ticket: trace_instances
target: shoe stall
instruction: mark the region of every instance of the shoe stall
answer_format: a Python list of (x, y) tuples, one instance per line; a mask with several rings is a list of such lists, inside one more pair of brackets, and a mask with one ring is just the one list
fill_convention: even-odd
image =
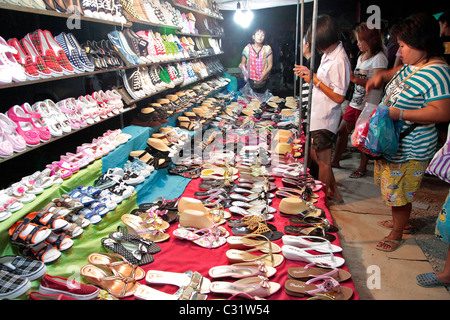
[[(0, 300), (357, 300), (358, 296), (342, 255), (338, 234), (327, 206), (322, 183), (311, 176), (304, 163), (308, 148), (308, 132), (301, 131), (298, 96), (272, 97), (267, 103), (244, 97), (232, 85), (232, 80), (221, 63), (223, 29), (219, 23), (224, 19), (214, 1), (113, 0), (108, 7), (94, 1), (0, 0), (0, 13), (11, 25), (2, 36), (0, 51), (10, 60), (0, 72), (0, 93), (3, 99), (0, 120), (2, 142), (0, 164), (6, 174), (0, 193)], [(19, 164), (24, 171), (13, 170)]]

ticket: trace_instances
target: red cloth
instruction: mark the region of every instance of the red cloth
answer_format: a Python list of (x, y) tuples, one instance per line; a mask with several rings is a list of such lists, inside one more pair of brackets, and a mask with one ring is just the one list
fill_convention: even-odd
[[(143, 267), (144, 271), (153, 270), (158, 270), (182, 273), (188, 270), (197, 271), (212, 281), (216, 280), (209, 277), (209, 269), (216, 266), (229, 264), (225, 254), (228, 249), (228, 245), (226, 244), (218, 248), (212, 249), (203, 248), (187, 240), (181, 240), (173, 236), (172, 233), (178, 226), (177, 222), (170, 226), (167, 232), (171, 235), (168, 241), (159, 243), (161, 248), (161, 252), (154, 255), (155, 261)], [(290, 296), (285, 293), (284, 284), (288, 277), (287, 272), (288, 268), (293, 267), (305, 266), (306, 263), (295, 261), (285, 259), (282, 265), (276, 268), (278, 272), (268, 280), (281, 284), (281, 290), (266, 299), (271, 300), (290, 300), (307, 299)], [(289, 225), (289, 219), (282, 216), (277, 212), (274, 218), (269, 222), (277, 227), (277, 230), (284, 233), (284, 226)], [(199, 191), (198, 185), (201, 181), (201, 178), (193, 179), (188, 185), (181, 197), (193, 197), (194, 192)], [(325, 206), (324, 199), (325, 195), (323, 191), (318, 191), (320, 198), (315, 207), (324, 209), (328, 220), (333, 223), (329, 210)], [(152, 284), (151, 287), (165, 292), (171, 294), (175, 293), (178, 287), (171, 285), (156, 285)], [(352, 299), (359, 299), (352, 280), (351, 279), (341, 284), (353, 289), (354, 294)], [(207, 299), (227, 299), (230, 295), (220, 295), (209, 293)], [(281, 199), (274, 197), (272, 206), (278, 209)], [(231, 278), (222, 278), (215, 281), (228, 281), (232, 282), (238, 280)], [(281, 179), (277, 178), (275, 182), (277, 186), (282, 186)], [(336, 240), (331, 243), (340, 246), (339, 240), (336, 233)], [(283, 244), (281, 239), (273, 242), (281, 247)], [(229, 230), (231, 235), (231, 230), (226, 223), (223, 226)], [(340, 268), (349, 271), (345, 265)], [(145, 285), (145, 279), (139, 282)], [(231, 218), (239, 218), (237, 215)], [(342, 257), (342, 254), (335, 255)]]

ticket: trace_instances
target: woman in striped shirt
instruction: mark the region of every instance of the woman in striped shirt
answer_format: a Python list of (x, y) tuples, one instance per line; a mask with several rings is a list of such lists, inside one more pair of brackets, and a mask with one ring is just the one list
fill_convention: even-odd
[(449, 68), (443, 57), (443, 47), (439, 37), (439, 24), (433, 17), (426, 14), (416, 14), (400, 22), (394, 27), (398, 33), (399, 53), (404, 64), (400, 67), (376, 74), (366, 85), (366, 91), (381, 87), (385, 82), (389, 81), (383, 101), (389, 108), (389, 116), (395, 121), (403, 121), (402, 132), (415, 123), (420, 124), (400, 141), (397, 155), (390, 158), (384, 158), (376, 161), (374, 173), (375, 183), (379, 184), (384, 202), (391, 207), (392, 215), (392, 221), (383, 221), (379, 224), (392, 229), (390, 234), (377, 244), (377, 249), (384, 251), (394, 251), (400, 245), (403, 233), (407, 228), (414, 199), (429, 162), (436, 151), (437, 141), (436, 123), (450, 120), (450, 77)]

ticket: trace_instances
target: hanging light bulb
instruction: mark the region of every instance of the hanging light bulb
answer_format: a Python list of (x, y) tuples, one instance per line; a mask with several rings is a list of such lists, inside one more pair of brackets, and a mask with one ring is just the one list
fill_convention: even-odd
[(237, 4), (237, 8), (235, 13), (234, 15), (234, 19), (235, 23), (240, 24), (241, 24), (241, 23), (243, 19), (243, 13), (241, 9), (241, 5), (239, 1)]

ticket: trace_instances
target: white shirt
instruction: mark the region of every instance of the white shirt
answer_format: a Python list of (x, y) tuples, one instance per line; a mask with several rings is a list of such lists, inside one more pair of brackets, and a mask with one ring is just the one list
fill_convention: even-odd
[[(374, 69), (387, 69), (388, 61), (386, 56), (383, 52), (379, 52), (379, 53), (372, 57), (366, 60), (361, 61), (362, 55), (358, 56), (357, 64), (354, 73), (356, 77), (363, 79), (371, 79), (374, 75)], [(356, 109), (361, 110), (366, 106), (366, 102), (377, 105), (380, 103), (382, 94), (382, 89), (376, 89), (372, 90), (369, 94), (367, 94), (364, 86), (359, 85), (355, 84), (352, 99), (349, 104), (352, 107)]]
[[(333, 90), (338, 95), (345, 96), (349, 85), (351, 68), (350, 62), (341, 42), (332, 52), (323, 54), (316, 76), (322, 83)], [(328, 97), (319, 89), (314, 86), (312, 94), (311, 116), (310, 131), (326, 129), (336, 134), (339, 125), (341, 113), (341, 106)]]

